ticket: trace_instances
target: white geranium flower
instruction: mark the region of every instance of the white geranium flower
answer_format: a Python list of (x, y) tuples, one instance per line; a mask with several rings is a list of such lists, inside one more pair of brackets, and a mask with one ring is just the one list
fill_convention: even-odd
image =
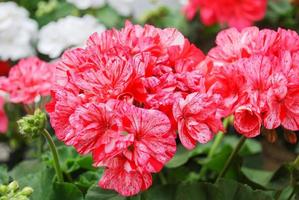
[(38, 40), (39, 38), (37, 47), (40, 52), (47, 55), (51, 58), (56, 58), (61, 55), (62, 52), (69, 47), (80, 46), (84, 45), (84, 43), (92, 33), (97, 32), (102, 33), (106, 28), (101, 24), (97, 22), (96, 18), (86, 15), (83, 17), (67, 16), (67, 17), (60, 19), (56, 22), (52, 22), (42, 27), (39, 33)]
[(163, 6), (169, 7), (171, 9), (179, 9), (181, 5), (181, 0), (107, 0), (107, 3), (115, 10), (121, 15), (126, 16), (133, 15), (133, 17), (138, 19), (147, 14)]
[[(109, 5), (111, 7), (119, 14), (123, 16), (128, 16), (132, 14), (134, 6), (134, 4), (136, 4), (138, 0), (107, 0), (107, 2)], [(142, 1), (144, 0), (140, 0), (138, 1)]]
[(77, 8), (82, 9), (94, 8), (98, 8), (104, 6), (105, 4), (105, 0), (67, 0), (67, 2), (74, 4)]
[(35, 54), (34, 53), (34, 48), (32, 47), (32, 43), (36, 36), (37, 32), (37, 23), (33, 20), (29, 18), (28, 11), (23, 8), (19, 7), (16, 3), (12, 2), (0, 2), (0, 59), (5, 60), (10, 59), (15, 60)]

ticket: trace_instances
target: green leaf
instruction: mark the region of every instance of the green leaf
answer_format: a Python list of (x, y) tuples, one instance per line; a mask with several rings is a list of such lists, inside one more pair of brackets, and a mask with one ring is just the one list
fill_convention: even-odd
[(221, 195), (218, 190), (217, 187), (212, 184), (208, 183), (190, 183), (186, 184), (183, 184), (179, 185), (177, 191), (176, 200), (219, 200), (221, 199)]
[(289, 185), (290, 181), (291, 181), (292, 173), (292, 169), (290, 165), (286, 164), (282, 166), (272, 175), (269, 186), (273, 188), (281, 190)]
[(152, 187), (147, 191), (141, 194), (143, 195), (140, 196), (145, 197), (140, 199), (152, 200), (171, 200), (175, 199), (176, 190), (176, 186), (174, 185), (160, 185), (158, 186), (154, 186)]
[(177, 150), (175, 155), (166, 165), (166, 167), (171, 168), (175, 168), (180, 166), (184, 164), (189, 160), (190, 152), (190, 151), (185, 149), (182, 145), (178, 145)]
[(249, 186), (241, 184), (235, 181), (231, 180), (221, 179), (217, 185), (217, 189), (218, 188), (221, 195), (221, 200), (253, 200), (251, 199), (258, 200), (273, 200), (273, 199), (270, 195), (263, 191), (258, 190), (254, 190), (249, 187)]
[(7, 168), (6, 166), (2, 166), (1, 164), (0, 169), (0, 184), (8, 184), (9, 180), (9, 177), (8, 173)]
[[(89, 170), (93, 170), (95, 169), (92, 165), (92, 160), (91, 156), (82, 156), (78, 154), (76, 150), (73, 147), (61, 146), (57, 149), (59, 155), (60, 163), (61, 167), (64, 172), (70, 173), (75, 171), (81, 168)], [(53, 166), (53, 162), (52, 154), (49, 152), (43, 156), (44, 161), (46, 161)]]
[(166, 165), (166, 167), (171, 168), (175, 168), (183, 165), (188, 162), (188, 161), (190, 158), (203, 153), (209, 149), (210, 145), (206, 144), (208, 145), (197, 145), (197, 147), (191, 151), (186, 149), (181, 145), (179, 145), (177, 146), (177, 150), (175, 155)]
[(269, 172), (269, 171), (253, 169), (244, 167), (242, 167), (241, 170), (244, 175), (249, 179), (254, 182), (262, 186), (264, 186), (268, 184), (273, 174), (273, 172)]
[(96, 184), (95, 184), (88, 190), (86, 196), (85, 195), (85, 200), (124, 200), (127, 198), (118, 195), (116, 192), (110, 190), (106, 190), (102, 189)]
[(100, 179), (103, 172), (103, 170), (101, 167), (99, 170), (95, 172), (93, 171), (88, 171), (80, 175), (77, 181), (76, 180), (76, 185), (77, 185), (82, 188), (88, 189), (89, 188), (96, 183)]
[(31, 174), (35, 174), (37, 172), (41, 169), (42, 165), (38, 160), (27, 160), (20, 163), (14, 168), (9, 172), (9, 175), (14, 179), (18, 179)]
[(55, 176), (54, 170), (43, 166), (39, 170), (34, 173), (31, 173), (20, 178), (16, 178), (16, 179), (19, 183), (21, 187), (25, 187), (27, 186), (32, 187), (34, 191), (31, 197), (29, 198), (32, 200), (53, 200), (51, 199), (50, 199), (50, 195), (53, 190), (53, 184), (54, 174)]
[(71, 183), (54, 183), (53, 188), (53, 190), (51, 194), (49, 199), (52, 200), (56, 200), (60, 199), (65, 200), (83, 200), (83, 195), (81, 191), (75, 185)]
[[(244, 144), (239, 153), (239, 155), (244, 156), (253, 155), (261, 152), (262, 150), (261, 144), (257, 141), (253, 139), (249, 139), (251, 140), (246, 140)], [(231, 146), (233, 149), (236, 146), (239, 140), (239, 138), (235, 136), (225, 136), (224, 139), (224, 145), (227, 144)]]

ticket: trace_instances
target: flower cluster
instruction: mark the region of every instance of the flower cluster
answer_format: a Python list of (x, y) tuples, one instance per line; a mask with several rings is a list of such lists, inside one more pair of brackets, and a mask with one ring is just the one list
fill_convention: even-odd
[(9, 76), (7, 77), (4, 76), (0, 77), (0, 89), (9, 94), (10, 101), (14, 103), (20, 103), (29, 104), (34, 102), (36, 98), (38, 98), (42, 96), (46, 96), (50, 94), (51, 87), (54, 81), (55, 65), (44, 62), (35, 57), (30, 57), (25, 59), (21, 59), (18, 64), (11, 68), (9, 72)]
[(234, 113), (234, 125), (237, 131), (247, 137), (254, 137), (260, 134), (261, 125), (268, 129), (274, 129), (281, 125), (286, 129), (294, 131), (299, 130), (299, 81), (298, 77), (299, 73), (299, 37), (297, 33), (290, 30), (280, 29), (273, 31), (268, 29), (260, 30), (255, 27), (250, 27), (244, 29), (240, 32), (234, 28), (222, 31), (217, 37), (216, 42), (217, 46), (209, 51), (205, 64), (207, 75), (206, 87), (211, 87), (214, 92), (219, 94), (223, 97), (227, 114)]
[(189, 2), (185, 8), (184, 11), (187, 17), (187, 18), (191, 20), (199, 10), (200, 12), (201, 21), (206, 25), (212, 25), (217, 23), (222, 24), (226, 24), (231, 27), (235, 27), (239, 29), (252, 25), (253, 22), (260, 20), (264, 17), (266, 10), (267, 4), (267, 0), (215, 0), (211, 1), (207, 0), (189, 0)]
[[(100, 32), (98, 33), (104, 32), (105, 28), (102, 24), (98, 23), (95, 17), (88, 15), (81, 17), (69, 16), (60, 19), (56, 22), (51, 22), (40, 29), (38, 36), (38, 43), (37, 47), (40, 52), (47, 55), (51, 58), (56, 58), (61, 55), (62, 52), (66, 49), (72, 47), (82, 46), (87, 39), (89, 35), (95, 32)], [(84, 2), (83, 0), (79, 2)]]
[(147, 189), (152, 183), (151, 173), (159, 172), (166, 162), (172, 158), (176, 151), (175, 132), (178, 130), (181, 141), (189, 149), (193, 148), (197, 142), (205, 143), (211, 139), (214, 133), (221, 129), (221, 113), (216, 106), (221, 103), (221, 95), (215, 95), (205, 89), (203, 73), (198, 68), (199, 64), (205, 57), (202, 52), (193, 45), (175, 29), (159, 29), (149, 25), (143, 27), (127, 22), (124, 28), (120, 30), (108, 30), (101, 34), (95, 33), (88, 39), (86, 48), (79, 48), (66, 51), (62, 57), (56, 73), (56, 84), (52, 94), (52, 100), (47, 106), (51, 122), (57, 137), (68, 145), (73, 145), (80, 154), (92, 153), (94, 165), (105, 167), (105, 171), (99, 183), (101, 187), (115, 190), (125, 196), (137, 194), (139, 191)]
[(23, 8), (19, 7), (16, 3), (12, 2), (0, 2), (0, 59), (5, 60), (9, 59), (16, 60), (28, 56), (33, 55), (34, 51), (32, 44), (37, 32), (37, 24), (34, 20), (30, 19), (28, 11)]

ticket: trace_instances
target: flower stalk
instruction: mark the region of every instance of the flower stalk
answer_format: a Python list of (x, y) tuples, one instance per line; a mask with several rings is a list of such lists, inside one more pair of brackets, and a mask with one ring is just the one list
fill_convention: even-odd
[[(213, 157), (218, 147), (221, 143), (224, 137), (224, 134), (221, 130), (216, 136), (214, 141), (208, 153), (207, 159), (209, 160), (210, 159)], [(201, 169), (199, 174), (199, 178), (202, 179), (206, 173), (206, 172), (208, 168), (204, 165)], [(223, 124), (224, 129), (226, 129), (228, 126), (229, 125), (230, 117), (228, 117), (224, 119)]]
[(58, 182), (64, 182), (63, 176), (60, 166), (59, 162), (59, 158), (57, 150), (53, 140), (52, 139), (51, 135), (49, 133), (45, 128), (42, 132), (42, 134), (46, 139), (49, 145), (50, 149), (51, 150), (54, 162), (54, 166), (56, 173)]
[(217, 184), (222, 177), (224, 177), (232, 163), (237, 155), (241, 149), (246, 140), (246, 137), (242, 136), (239, 141), (237, 145), (232, 152), (229, 157), (221, 171), (218, 176), (215, 182)]

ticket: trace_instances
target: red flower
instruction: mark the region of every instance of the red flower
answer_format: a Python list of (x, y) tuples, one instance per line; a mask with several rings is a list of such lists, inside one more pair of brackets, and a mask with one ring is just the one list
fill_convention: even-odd
[(123, 157), (119, 157), (110, 162), (114, 164), (108, 167), (104, 172), (100, 181), (99, 182), (99, 186), (106, 189), (116, 190), (119, 193), (124, 196), (131, 196), (136, 194), (141, 191), (148, 189), (152, 184), (152, 177), (149, 172), (136, 170), (134, 164)]
[[(250, 137), (255, 136), (259, 134), (261, 125), (268, 129), (274, 129), (281, 125), (287, 129), (295, 131), (299, 129), (298, 123), (299, 119), (298, 115), (299, 111), (298, 109), (299, 99), (298, 95), (299, 81), (298, 77), (299, 71), (299, 51), (298, 49), (299, 39), (297, 32), (280, 29), (276, 32), (267, 29), (259, 30), (255, 27), (249, 27), (240, 32), (233, 28), (220, 32), (217, 38), (217, 46), (210, 51), (205, 62), (200, 65), (205, 65), (206, 81), (206, 87), (215, 93), (221, 95), (224, 100), (226, 108), (225, 114), (235, 114), (235, 120), (250, 118), (253, 122), (248, 124), (241, 121), (235, 122), (235, 127), (240, 133)], [(255, 109), (249, 111), (245, 109), (239, 109), (244, 105)]]
[(252, 25), (253, 22), (260, 20), (264, 17), (266, 10), (267, 0), (216, 0), (212, 1), (204, 0), (189, 0), (189, 3), (184, 10), (186, 14), (187, 18), (191, 20), (196, 14), (199, 10), (200, 12), (201, 21), (206, 25), (212, 25), (216, 23), (225, 24), (231, 27), (235, 27), (239, 29)]
[(35, 57), (20, 60), (18, 64), (11, 68), (8, 78), (4, 77), (1, 77), (0, 85), (0, 89), (6, 92), (10, 95), (10, 101), (14, 103), (23, 103), (28, 104), (34, 102), (35, 98), (42, 96), (46, 96), (50, 94), (51, 87), (54, 80), (54, 74), (55, 66), (44, 62)]
[(5, 102), (3, 98), (1, 96), (0, 98), (0, 133), (5, 133), (7, 131), (8, 125), (8, 119), (5, 112), (4, 108), (4, 104)]
[(180, 139), (182, 143), (186, 148), (191, 149), (195, 147), (197, 142), (206, 143), (210, 141), (213, 137), (215, 133), (222, 129), (221, 119), (218, 115), (217, 110), (220, 100), (217, 96), (210, 96), (206, 94), (192, 93), (187, 96), (185, 100), (181, 99), (174, 105), (173, 110), (174, 116), (178, 123), (178, 131)]
[[(174, 156), (176, 149), (175, 136), (172, 131), (170, 122), (166, 115), (159, 111), (143, 109), (121, 102), (114, 101), (114, 109), (119, 115), (123, 125), (118, 129), (123, 135), (119, 136), (109, 134), (114, 141), (121, 137), (128, 137), (132, 140), (121, 146), (122, 151), (118, 151), (117, 142), (109, 142), (109, 148), (100, 148), (96, 147), (93, 152), (93, 157), (96, 166), (106, 166), (107, 168), (102, 178), (99, 183), (102, 188), (113, 189), (125, 196), (134, 195), (143, 190), (147, 189), (151, 184), (151, 173), (155, 173), (160, 171), (166, 162), (167, 162)], [(111, 154), (111, 149), (118, 153)]]
[(253, 108), (251, 106), (245, 105), (246, 106), (241, 106), (235, 111), (234, 116), (235, 116), (234, 121), (234, 126), (238, 132), (242, 134), (247, 137), (254, 137), (260, 134), (260, 129), (262, 124), (262, 120), (260, 114)]
[[(151, 184), (151, 173), (159, 172), (162, 168), (173, 156), (176, 150), (175, 131), (177, 126), (172, 111), (173, 104), (179, 99), (192, 92), (202, 91), (204, 84), (202, 80), (202, 74), (199, 70), (199, 64), (204, 58), (203, 53), (193, 45), (179, 32), (175, 29), (161, 29), (148, 25), (143, 27), (127, 22), (124, 28), (120, 30), (108, 30), (100, 35), (96, 33), (90, 36), (84, 48), (71, 49), (64, 53), (56, 70), (56, 82), (52, 92), (52, 101), (47, 107), (53, 127), (58, 138), (67, 144), (75, 147), (80, 154), (92, 153), (95, 166), (102, 166), (106, 168), (104, 175), (100, 182), (101, 187), (115, 190), (125, 196), (137, 194), (139, 191), (147, 189)], [(214, 131), (218, 130), (210, 128)]]

